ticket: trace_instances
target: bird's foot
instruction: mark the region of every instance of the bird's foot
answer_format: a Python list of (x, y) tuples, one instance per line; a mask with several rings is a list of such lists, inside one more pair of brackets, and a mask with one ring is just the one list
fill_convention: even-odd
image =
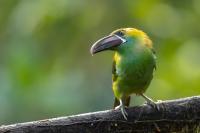
[(117, 106), (116, 105), (115, 110), (117, 110), (121, 108), (121, 105)]
[(128, 114), (125, 109), (125, 106), (121, 105), (120, 105), (116, 107), (115, 106), (115, 110), (116, 110), (120, 109), (123, 116), (125, 120), (127, 120)]
[(159, 111), (160, 109), (159, 105), (158, 105), (150, 98), (143, 94), (140, 95), (146, 100), (147, 105), (149, 105), (153, 108)]
[(159, 111), (160, 109), (159, 105), (158, 105), (153, 101), (147, 101), (146, 104)]

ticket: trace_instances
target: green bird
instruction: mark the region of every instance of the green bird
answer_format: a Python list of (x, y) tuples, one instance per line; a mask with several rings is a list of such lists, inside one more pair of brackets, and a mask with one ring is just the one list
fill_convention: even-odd
[(150, 39), (147, 34), (140, 30), (133, 28), (122, 28), (114, 31), (109, 35), (100, 39), (92, 45), (90, 52), (93, 55), (101, 51), (110, 50), (114, 51), (113, 67), (112, 72), (112, 87), (115, 97), (114, 107), (117, 109), (121, 109), (122, 114), (126, 120), (128, 115), (125, 109), (125, 106), (129, 106), (130, 100), (130, 95), (133, 94), (139, 95), (143, 97), (149, 105), (153, 106), (153, 107), (157, 108), (156, 104), (149, 98), (144, 94), (150, 83), (153, 77), (153, 73), (156, 68), (156, 58), (152, 43)]

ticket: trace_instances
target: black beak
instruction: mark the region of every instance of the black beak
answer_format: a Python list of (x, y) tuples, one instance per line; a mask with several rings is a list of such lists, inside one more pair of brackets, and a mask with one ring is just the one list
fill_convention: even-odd
[(100, 39), (92, 45), (91, 49), (90, 50), (91, 54), (93, 55), (97, 53), (105, 50), (109, 50), (113, 49), (113, 48), (118, 46), (123, 43), (126, 42), (125, 39), (122, 38), (116, 35), (110, 35), (105, 37), (101, 39)]

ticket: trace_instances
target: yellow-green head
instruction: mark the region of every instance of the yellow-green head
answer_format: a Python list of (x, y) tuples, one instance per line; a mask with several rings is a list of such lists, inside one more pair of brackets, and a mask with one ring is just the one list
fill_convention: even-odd
[(119, 51), (128, 48), (130, 48), (130, 45), (144, 45), (144, 46), (149, 48), (152, 49), (152, 42), (147, 35), (143, 31), (133, 28), (121, 28), (114, 31), (109, 35), (99, 40), (93, 45), (91, 49), (91, 53), (93, 54), (106, 50), (110, 50)]

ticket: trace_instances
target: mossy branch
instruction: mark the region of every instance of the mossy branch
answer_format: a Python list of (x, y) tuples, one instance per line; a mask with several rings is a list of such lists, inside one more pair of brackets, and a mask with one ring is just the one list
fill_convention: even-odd
[(200, 96), (194, 96), (196, 97), (191, 97), (174, 100), (167, 101), (163, 101), (156, 104), (160, 107), (160, 110), (158, 111), (147, 105), (132, 107), (127, 108), (128, 116), (128, 120), (126, 121), (119, 110), (110, 110), (90, 113), (71, 116), (43, 120), (24, 123), (18, 123), (13, 125), (1, 126), (0, 129), (0, 133), (28, 133), (32, 132), (37, 133), (51, 133), (55, 132), (78, 133), (109, 133), (113, 132), (115, 133), (146, 132), (150, 133), (151, 132), (200, 132)]

